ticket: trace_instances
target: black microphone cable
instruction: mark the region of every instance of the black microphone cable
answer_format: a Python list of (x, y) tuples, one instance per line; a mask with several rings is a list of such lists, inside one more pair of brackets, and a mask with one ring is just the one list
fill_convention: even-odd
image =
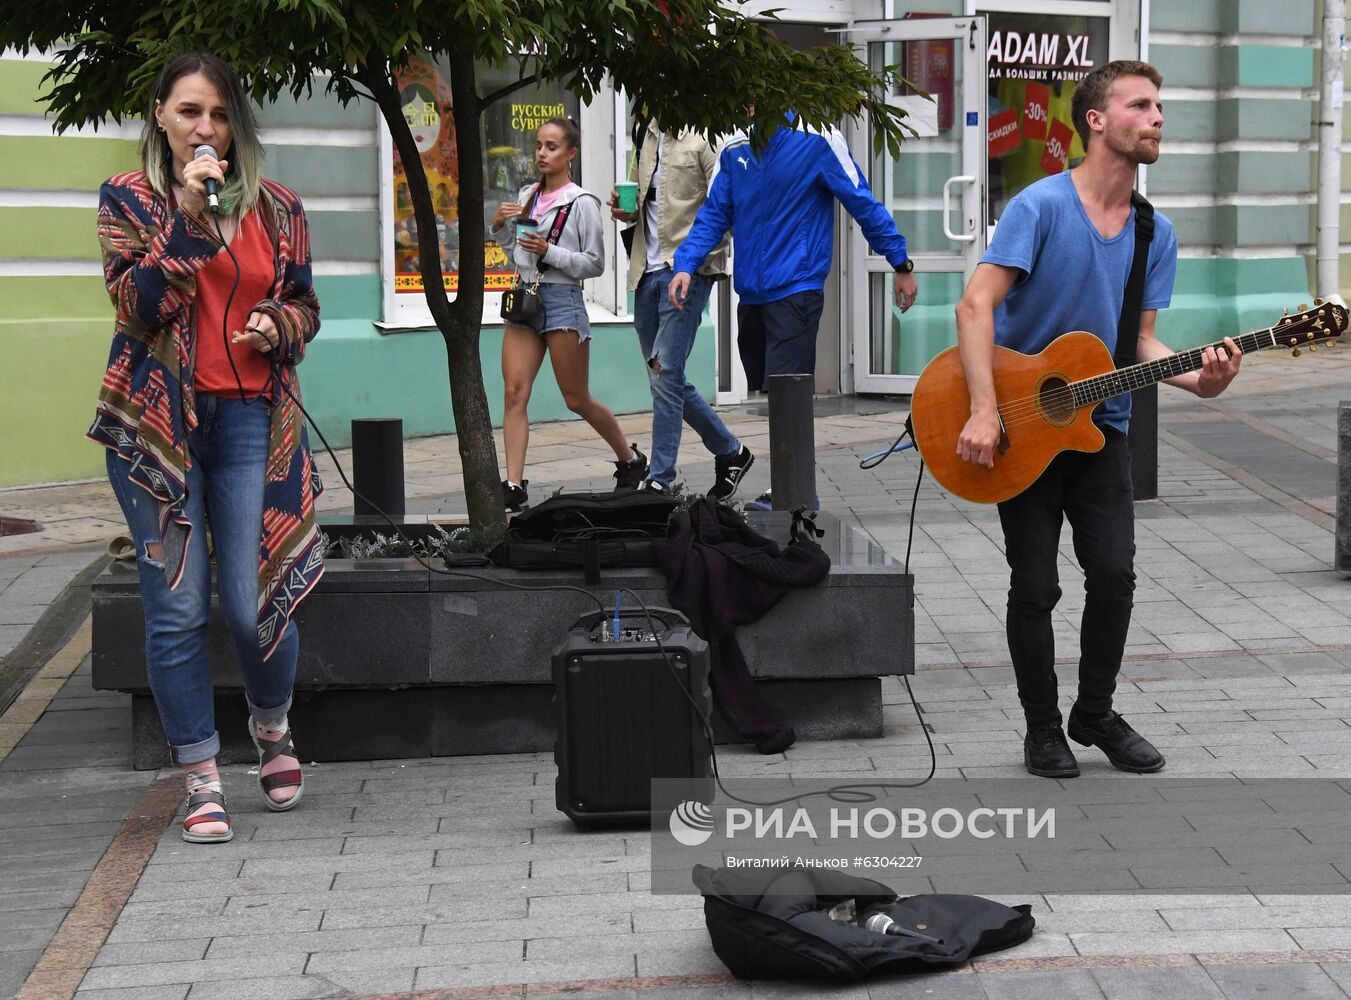
[(432, 565), (417, 552), (417, 545), (407, 534), (383, 509), (356, 490), (344, 472), (330, 443), (297, 396), (292, 391), (286, 379), (278, 377), (276, 382), (301, 412), (307, 423), (319, 437), (343, 484), (353, 496), (360, 499), (379, 515), (402, 540), (409, 545), (411, 557), (431, 573), (454, 577), (465, 578), (523, 591), (554, 591), (580, 593), (596, 603), (603, 615), (608, 609), (597, 595), (586, 589), (560, 584), (533, 586), (513, 583), (503, 580), (486, 577), (459, 569), (453, 570)]
[[(222, 334), (241, 399), (247, 403), (255, 402), (268, 393), (272, 385), (279, 386), (297, 407), (319, 437), (345, 487), (378, 514), (409, 547), (412, 558), (431, 573), (490, 583), (521, 591), (550, 591), (579, 593), (596, 602), (603, 618), (609, 611), (618, 609), (618, 593), (627, 593), (640, 607), (659, 652), (678, 688), (698, 720), (708, 746), (713, 775), (718, 788), (731, 800), (760, 807), (780, 805), (822, 795), (839, 802), (871, 802), (878, 798), (872, 791), (920, 787), (930, 781), (936, 772), (936, 750), (907, 676), (900, 675), (927, 743), (930, 760), (929, 772), (917, 782), (899, 783), (892, 782), (856, 783), (765, 802), (744, 799), (725, 787), (718, 767), (716, 743), (709, 718), (682, 682), (674, 662), (663, 644), (648, 607), (637, 594), (627, 588), (619, 588), (614, 609), (608, 609), (597, 595), (586, 589), (559, 584), (535, 586), (513, 583), (456, 569), (436, 567), (418, 554), (415, 543), (385, 511), (357, 491), (344, 472), (330, 443), (280, 372), (281, 331), (278, 329), (278, 343), (270, 354), (272, 373), (268, 384), (252, 400), (248, 399), (229, 347), (227, 321), (222, 321)], [(873, 468), (895, 451), (914, 446), (911, 424), (907, 417), (905, 429), (889, 449), (869, 464), (861, 463), (860, 468)], [(240, 265), (225, 240), (217, 218), (216, 229), (235, 267), (235, 281), (226, 305), (226, 317), (240, 278)], [(917, 478), (911, 513), (911, 530), (905, 558), (905, 571), (907, 575), (913, 535), (913, 518), (920, 482)], [(909, 434), (913, 443), (903, 447), (900, 442)]]
[[(228, 329), (230, 309), (241, 281), (242, 271), (238, 260), (225, 237), (218, 214), (213, 216), (214, 226), (223, 248), (231, 260), (234, 270), (233, 282), (224, 307), (221, 323), (221, 334), (222, 342), (236, 385), (240, 401), (246, 406), (254, 404), (265, 398), (273, 399), (272, 383), (280, 380), (278, 355), (281, 349), (281, 331), (277, 330), (278, 342), (269, 353), (270, 376), (256, 395), (250, 397), (243, 385), (241, 376), (234, 358)], [(243, 221), (242, 217), (237, 224), (235, 235), (242, 229)]]
[(660, 633), (653, 621), (650, 610), (638, 595), (628, 588), (620, 588), (620, 592), (629, 595), (641, 608), (655, 643), (677, 686), (698, 720), (708, 746), (714, 781), (721, 792), (732, 801), (759, 807), (771, 807), (818, 797), (845, 803), (863, 803), (876, 801), (878, 797), (874, 791), (920, 787), (932, 780), (936, 771), (936, 750), (906, 675), (901, 675), (928, 745), (930, 760), (929, 772), (921, 779), (914, 782), (864, 782), (836, 785), (819, 791), (805, 792), (779, 799), (767, 801), (746, 799), (730, 791), (724, 784), (718, 767), (716, 745), (711, 721), (682, 681), (674, 662), (661, 641)]
[[(907, 676), (901, 675), (928, 746), (930, 761), (929, 772), (919, 781), (906, 783), (888, 782), (851, 783), (820, 791), (803, 793), (778, 800), (762, 802), (742, 798), (725, 787), (718, 767), (716, 745), (711, 721), (683, 683), (671, 655), (661, 641), (660, 633), (645, 602), (629, 588), (620, 588), (617, 593), (628, 594), (642, 611), (657, 648), (677, 687), (697, 718), (708, 746), (714, 779), (719, 789), (731, 800), (754, 806), (775, 806), (823, 795), (834, 801), (858, 803), (876, 801), (878, 796), (869, 790), (901, 789), (918, 787), (929, 782), (936, 772), (936, 750)], [(579, 593), (596, 602), (604, 620), (616, 608), (607, 608), (597, 595), (586, 589), (559, 584), (532, 586), (486, 577), (463, 570), (436, 567), (420, 556), (413, 541), (385, 511), (358, 492), (344, 473), (331, 444), (284, 379), (278, 378), (278, 383), (296, 406), (319, 437), (345, 487), (373, 509), (409, 547), (413, 558), (431, 573), (474, 580), (524, 591), (550, 591)], [(909, 550), (905, 567), (908, 574)]]
[(299, 409), (309, 426), (315, 430), (343, 483), (352, 495), (361, 499), (380, 515), (401, 539), (409, 545), (412, 557), (430, 572), (496, 584), (513, 589), (532, 591), (553, 590), (578, 592), (595, 601), (603, 613), (606, 609), (599, 597), (585, 589), (563, 585), (531, 586), (496, 580), (459, 570), (442, 569), (434, 566), (417, 554), (415, 543), (382, 509), (357, 491), (344, 472), (332, 447), (317, 424), (294, 393), (281, 371), (282, 331), (277, 329), (278, 342), (268, 354), (270, 373), (268, 380), (256, 395), (250, 396), (243, 386), (241, 376), (232, 354), (228, 328), (229, 310), (243, 274), (238, 260), (225, 238), (218, 216), (213, 216), (217, 234), (234, 267), (234, 279), (225, 304), (221, 328), (222, 340), (241, 402), (248, 406), (265, 399), (271, 407), (280, 400), (273, 388), (279, 387)]

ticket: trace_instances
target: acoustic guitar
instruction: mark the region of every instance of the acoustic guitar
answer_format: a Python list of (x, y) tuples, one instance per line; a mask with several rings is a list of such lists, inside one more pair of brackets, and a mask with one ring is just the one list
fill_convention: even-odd
[[(1092, 410), (1107, 399), (1201, 368), (1204, 346), (1117, 370), (1103, 341), (1088, 332), (1068, 332), (1035, 356), (996, 346), (993, 370), (1001, 432), (992, 469), (967, 462), (957, 455), (958, 438), (970, 416), (970, 401), (958, 348), (945, 349), (926, 366), (913, 391), (911, 420), (916, 445), (937, 482), (951, 493), (973, 502), (998, 503), (1018, 495), (1037, 479), (1056, 455), (1067, 450), (1094, 452), (1104, 446), (1104, 436), (1091, 419)], [(1315, 307), (1284, 317), (1272, 327), (1247, 333), (1233, 339), (1244, 354), (1272, 348), (1290, 348), (1297, 357), (1304, 346), (1316, 351), (1318, 342), (1335, 340), (1347, 329), (1348, 311), (1342, 301), (1316, 301)]]

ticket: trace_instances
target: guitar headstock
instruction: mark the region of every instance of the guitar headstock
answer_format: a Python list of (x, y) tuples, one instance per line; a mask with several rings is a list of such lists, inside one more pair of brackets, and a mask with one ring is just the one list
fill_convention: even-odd
[(1335, 342), (1348, 328), (1348, 310), (1346, 305), (1338, 296), (1327, 300), (1315, 299), (1315, 306), (1311, 309), (1304, 304), (1300, 305), (1300, 312), (1294, 315), (1285, 315), (1271, 330), (1277, 344), (1291, 348), (1293, 356), (1299, 357), (1304, 346), (1315, 352), (1320, 342)]

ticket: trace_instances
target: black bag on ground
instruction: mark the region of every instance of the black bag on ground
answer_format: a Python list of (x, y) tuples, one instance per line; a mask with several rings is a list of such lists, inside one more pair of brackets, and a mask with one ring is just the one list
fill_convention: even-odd
[(599, 582), (599, 568), (656, 566), (651, 543), (666, 537), (669, 518), (679, 504), (669, 496), (650, 492), (629, 491), (614, 493), (589, 493), (557, 494), (511, 518), (504, 539), (488, 555), (497, 565), (519, 569), (582, 568), (589, 583)]
[[(978, 896), (931, 894), (900, 898), (885, 884), (828, 869), (735, 870), (695, 865), (691, 876), (704, 897), (706, 925), (716, 954), (734, 975), (744, 979), (800, 979), (858, 981), (875, 975), (931, 973), (966, 962), (975, 955), (1011, 947), (1030, 938), (1036, 923), (1027, 904), (1011, 907)], [(880, 934), (856, 923), (833, 920), (826, 911), (852, 898), (857, 914), (886, 913), (906, 933)]]

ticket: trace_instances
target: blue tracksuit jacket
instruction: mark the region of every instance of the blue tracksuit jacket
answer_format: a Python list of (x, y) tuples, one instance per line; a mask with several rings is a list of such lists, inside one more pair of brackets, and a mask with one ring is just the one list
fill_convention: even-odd
[(780, 128), (758, 159), (744, 134), (733, 135), (721, 153), (710, 191), (689, 233), (675, 254), (673, 271), (694, 274), (729, 229), (734, 239), (733, 283), (743, 304), (771, 303), (800, 291), (823, 289), (833, 250), (834, 198), (838, 198), (860, 226), (870, 246), (895, 266), (907, 259), (906, 244), (887, 209), (874, 198), (863, 173), (838, 130), (810, 131), (800, 124)]

